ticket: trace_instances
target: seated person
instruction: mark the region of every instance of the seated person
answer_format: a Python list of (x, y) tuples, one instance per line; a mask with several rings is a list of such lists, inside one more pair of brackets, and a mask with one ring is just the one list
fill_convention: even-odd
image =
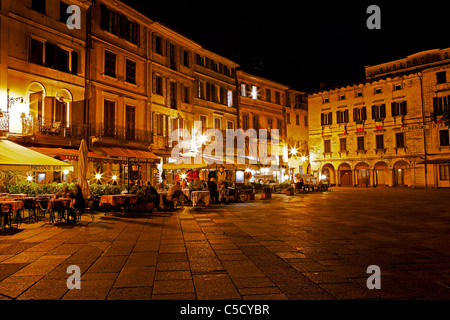
[(208, 188), (211, 196), (211, 200), (213, 204), (214, 203), (218, 202), (218, 197), (219, 195), (217, 189), (217, 185), (214, 178), (211, 178), (209, 182), (208, 183)]
[(177, 181), (176, 184), (173, 185), (169, 188), (168, 193), (166, 196), (166, 200), (168, 201), (172, 201), (173, 199), (172, 200), (173, 195), (177, 190), (181, 191), (181, 186), (179, 181)]

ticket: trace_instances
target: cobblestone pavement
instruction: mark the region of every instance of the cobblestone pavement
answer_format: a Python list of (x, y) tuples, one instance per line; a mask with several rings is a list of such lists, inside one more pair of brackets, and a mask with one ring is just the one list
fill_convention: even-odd
[[(83, 217), (82, 223), (74, 226), (53, 225), (43, 222), (22, 224), (18, 233), (0, 232), (0, 299), (93, 300), (140, 300), (147, 299), (190, 300), (249, 299), (253, 300), (406, 299), (450, 299), (450, 190), (421, 190), (397, 188), (360, 189), (346, 188), (335, 188), (331, 192), (307, 194), (293, 196), (275, 195), (269, 200), (256, 200), (245, 203), (192, 208), (188, 207), (176, 212), (155, 212), (151, 215), (135, 217), (97, 216), (93, 223), (89, 216)], [(67, 289), (67, 267), (75, 264), (81, 269), (81, 290)], [(368, 290), (366, 283), (369, 275), (366, 270), (372, 264), (381, 268), (381, 289)]]

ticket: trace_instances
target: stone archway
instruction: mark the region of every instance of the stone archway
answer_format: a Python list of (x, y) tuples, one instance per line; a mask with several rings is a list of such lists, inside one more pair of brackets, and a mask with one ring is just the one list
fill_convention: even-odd
[(370, 179), (370, 168), (368, 164), (364, 162), (360, 162), (355, 165), (354, 170), (354, 181), (356, 186), (361, 187), (366, 187), (370, 185), (371, 184)]
[(353, 186), (353, 177), (352, 170), (350, 165), (346, 163), (341, 163), (343, 164), (340, 164), (337, 171), (338, 173), (338, 185), (344, 187), (348, 187)]
[(383, 161), (380, 161), (375, 164), (374, 169), (374, 185), (377, 186), (389, 186), (391, 177), (390, 176), (390, 172), (389, 167), (387, 163)]
[(409, 163), (403, 160), (401, 160), (396, 162), (393, 166), (393, 178), (394, 180), (393, 185), (396, 186), (410, 186), (412, 185), (411, 176), (411, 172)]
[(334, 167), (332, 164), (328, 163), (323, 166), (321, 172), (321, 176), (324, 176), (325, 179), (320, 179), (329, 181), (330, 185), (336, 185), (336, 172)]

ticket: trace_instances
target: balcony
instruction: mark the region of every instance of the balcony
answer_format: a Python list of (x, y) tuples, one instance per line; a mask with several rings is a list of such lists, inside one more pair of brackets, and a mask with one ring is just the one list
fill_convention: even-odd
[(29, 135), (36, 135), (36, 134), (50, 137), (54, 137), (72, 139), (88, 139), (90, 131), (88, 126), (84, 124), (68, 124), (62, 121), (56, 121), (39, 118), (34, 118), (26, 117), (22, 119), (22, 135), (26, 136)]

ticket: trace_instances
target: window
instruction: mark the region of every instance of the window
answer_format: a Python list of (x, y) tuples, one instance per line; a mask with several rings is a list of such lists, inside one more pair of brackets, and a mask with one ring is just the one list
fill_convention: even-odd
[(125, 81), (129, 83), (136, 84), (136, 62), (132, 61), (133, 60), (126, 59), (126, 77)]
[(116, 54), (106, 50), (105, 53), (104, 72), (105, 75), (116, 78)]
[(304, 123), (305, 127), (308, 127), (308, 116), (304, 116)]
[(445, 82), (447, 82), (446, 77), (446, 71), (444, 71), (436, 73), (437, 84), (447, 83)]
[(331, 140), (324, 140), (324, 153), (331, 153)]
[(135, 112), (135, 107), (133, 106), (126, 105), (126, 130), (125, 135), (126, 133), (126, 139), (131, 141), (135, 140), (135, 129), (136, 125), (135, 120), (136, 110)]
[(228, 107), (233, 107), (233, 91), (229, 90), (227, 92), (227, 103)]
[(256, 86), (252, 86), (252, 90), (251, 95), (252, 99), (256, 99), (254, 100), (258, 99), (258, 88)]
[(130, 21), (126, 16), (118, 12), (111, 10), (106, 6), (102, 4), (101, 9), (101, 27), (102, 29), (111, 33), (134, 44), (139, 45), (140, 39), (140, 33), (139, 24), (135, 22)]
[(435, 115), (442, 115), (449, 108), (450, 104), (450, 95), (448, 96), (438, 97), (434, 97), (433, 100), (433, 111)]
[(186, 86), (183, 86), (183, 102), (186, 103), (190, 103), (190, 96), (189, 94), (190, 88)]
[(160, 136), (164, 136), (165, 134), (164, 130), (165, 124), (165, 118), (163, 114), (156, 114), (155, 119), (156, 123), (155, 128), (156, 126), (156, 135)]
[(324, 113), (322, 113), (321, 116), (321, 124), (322, 126), (327, 125), (332, 125), (333, 121), (332, 120), (332, 112), (326, 114)]
[(402, 132), (398, 132), (400, 133), (396, 133), (396, 148), (404, 148), (405, 146), (405, 140), (404, 133)]
[(241, 96), (244, 97), (246, 96), (246, 86), (245, 84), (241, 84)]
[(275, 103), (279, 105), (281, 104), (281, 93), (277, 91), (275, 93)]
[(45, 48), (45, 66), (54, 69), (65, 72), (69, 72), (69, 52), (66, 50), (61, 48), (54, 44), (46, 43)]
[(189, 52), (185, 50), (183, 50), (183, 64), (184, 66), (189, 68), (190, 66), (189, 56)]
[(382, 93), (382, 89), (380, 88), (375, 88), (374, 90), (374, 94), (381, 94)]
[(222, 119), (220, 118), (214, 118), (214, 129), (221, 130), (222, 130)]
[(279, 135), (282, 136), (283, 132), (282, 120), (281, 119), (277, 119), (277, 128), (279, 131)]
[(290, 124), (290, 113), (287, 113), (286, 116), (287, 116), (286, 119), (288, 124)]
[(267, 102), (271, 102), (271, 90), (269, 89), (267, 89), (265, 90), (266, 94), (266, 100)]
[(337, 123), (348, 123), (349, 121), (349, 115), (348, 110), (343, 110), (345, 111), (337, 111)]
[(198, 83), (198, 93), (197, 91), (198, 98), (203, 99), (205, 99), (205, 86), (204, 82), (200, 81)]
[(245, 114), (243, 115), (242, 128), (245, 132), (246, 131), (249, 129), (249, 115)]
[(450, 146), (449, 135), (449, 130), (440, 130), (439, 133), (440, 146), (443, 147)]
[(398, 116), (403, 116), (407, 114), (407, 102), (405, 101), (401, 101), (403, 102), (392, 102), (391, 105), (391, 109), (392, 115), (393, 117)]
[(380, 105), (372, 106), (372, 119), (376, 120), (378, 119), (382, 119), (386, 118), (386, 108), (385, 104)]
[(170, 82), (170, 108), (175, 109), (177, 108), (177, 83), (175, 82)]
[(235, 122), (232, 120), (227, 120), (227, 129), (234, 130), (235, 126)]
[(397, 84), (395, 85), (394, 86), (394, 91), (397, 91), (402, 90), (402, 85), (401, 84)]
[(439, 179), (442, 181), (448, 181), (450, 180), (450, 176), (449, 172), (450, 166), (448, 165), (439, 165)]
[(155, 53), (162, 55), (163, 54), (162, 47), (162, 38), (159, 36), (155, 36), (155, 47), (154, 49)]
[(202, 134), (204, 134), (207, 130), (208, 129), (207, 124), (208, 126), (207, 121), (207, 116), (205, 116), (201, 115), (200, 118), (201, 123), (202, 127)]
[(114, 101), (104, 100), (104, 136), (111, 137), (115, 138), (115, 103)]
[(329, 103), (329, 97), (327, 97), (323, 99), (323, 103)]
[(358, 151), (362, 151), (365, 150), (365, 145), (364, 136), (359, 136), (361, 137), (357, 137), (357, 149)]
[(341, 94), (340, 96), (339, 94), (339, 101), (346, 100), (346, 95), (345, 94)]
[(155, 75), (154, 78), (155, 83), (154, 84), (154, 93), (158, 95), (163, 95), (163, 80), (161, 76)]
[(204, 67), (205, 65), (205, 58), (201, 56), (198, 53), (196, 56), (196, 61), (197, 65)]
[(46, 12), (46, 0), (32, 0), (31, 3), (32, 3), (31, 6), (32, 10), (34, 10), (40, 13), (45, 14)]
[(367, 120), (367, 114), (366, 107), (361, 107), (363, 108), (354, 108), (353, 111), (353, 121), (357, 122), (359, 121), (363, 121)]
[(269, 130), (273, 129), (273, 120), (272, 118), (268, 118), (267, 121), (267, 125), (268, 123), (267, 129)]
[(43, 65), (44, 61), (44, 42), (35, 39), (30, 37), (30, 38), (29, 61), (36, 64)]
[(300, 115), (296, 114), (296, 125), (300, 125)]
[(341, 138), (340, 141), (340, 151), (343, 152), (347, 151), (347, 143), (346, 145), (347, 139), (345, 138)]
[(67, 23), (68, 18), (72, 15), (70, 14), (69, 13), (68, 15), (67, 10), (69, 6), (69, 5), (63, 2), (60, 2), (60, 22), (65, 23)]
[(363, 92), (362, 91), (358, 91), (357, 93), (356, 91), (356, 97), (362, 97), (363, 96)]
[(227, 105), (227, 90), (225, 88), (221, 87), (219, 89), (219, 99), (220, 97), (219, 102), (220, 104)]
[(258, 130), (259, 130), (259, 117), (257, 116), (253, 116), (253, 129)]
[(376, 135), (376, 149), (379, 150), (383, 150), (384, 148), (384, 135)]

